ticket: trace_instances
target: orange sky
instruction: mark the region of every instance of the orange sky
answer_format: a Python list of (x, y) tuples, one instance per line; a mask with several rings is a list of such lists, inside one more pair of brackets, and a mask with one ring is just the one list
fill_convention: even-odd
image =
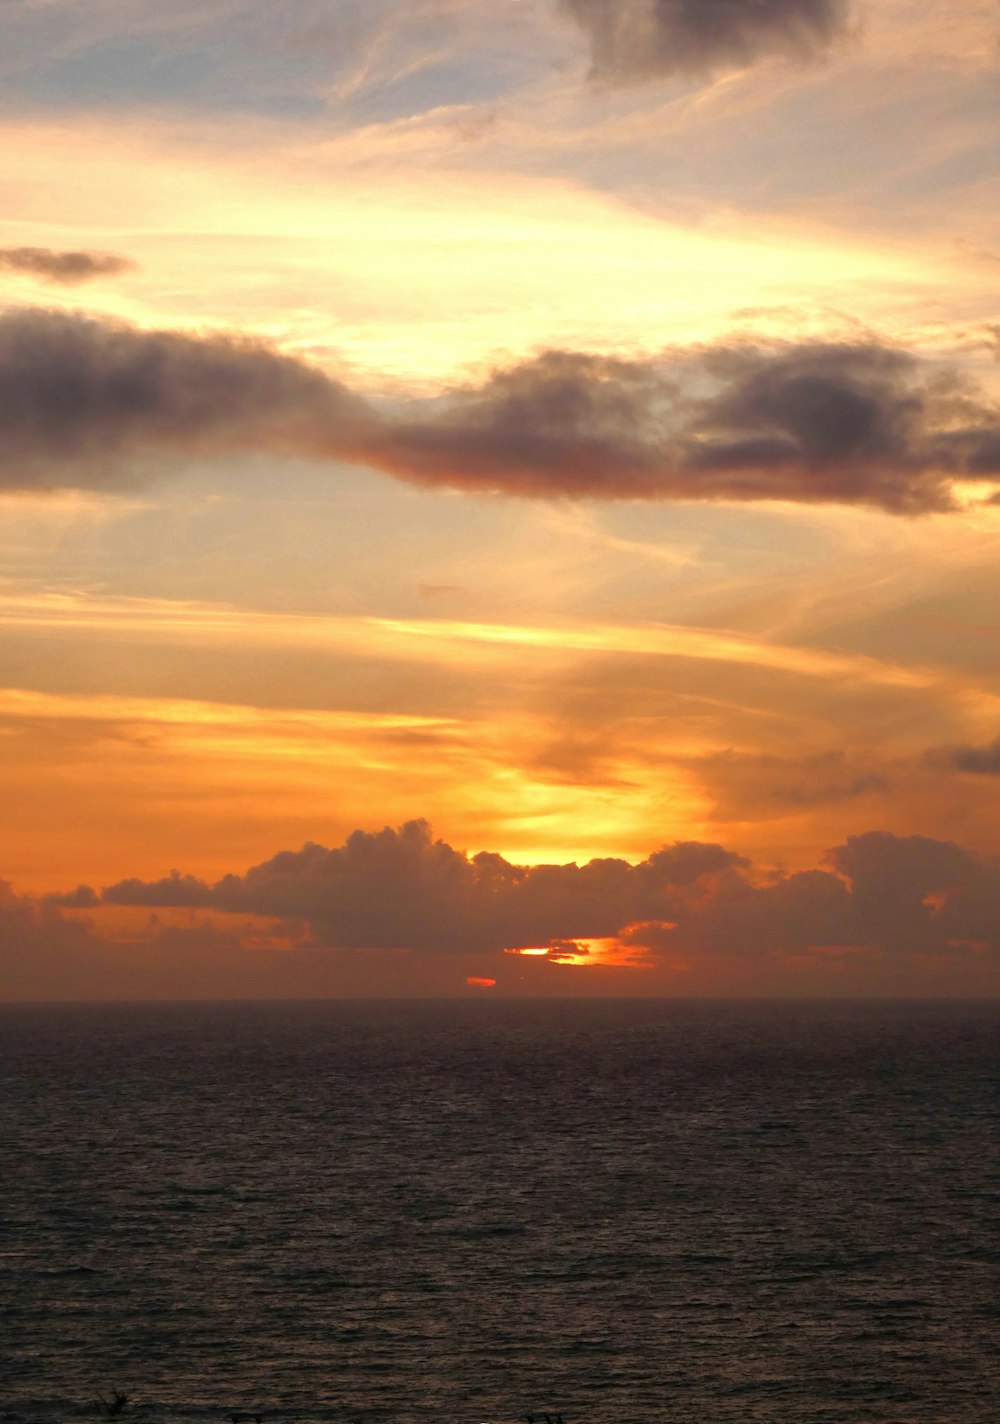
[[(764, 29), (748, 3), (695, 43), (669, 17), (636, 29), (634, 0), (613, 0), (617, 41), (553, 0), (293, 0), (274, 14), (254, 0), (159, 7), (54, 0), (8, 6), (0, 23), (0, 581), (2, 861), (13, 898), (0, 907), (0, 998), (482, 993), (993, 994), (1000, 933), (1000, 695), (996, 542), (1000, 527), (996, 20), (992, 5), (856, 0), (817, 28), (794, 0)], [(346, 911), (342, 883), (300, 886), (275, 915), (214, 900), (123, 911), (99, 900), (102, 888), (179, 873), (207, 886), (311, 842), (328, 848), (420, 820), (470, 868), (482, 852), (520, 868), (610, 859), (636, 867), (675, 842), (723, 846), (744, 865), (731, 883), (697, 876), (681, 915), (613, 920), (576, 885), (546, 892), (503, 943), (441, 945), (469, 909), (405, 896), (398, 867), (382, 866), (369, 892), (411, 907), (413, 938)], [(896, 940), (870, 909), (869, 875), (916, 887), (898, 911)], [(47, 903), (84, 884), (94, 903)], [(857, 843), (868, 858), (860, 868), (834, 849)]]

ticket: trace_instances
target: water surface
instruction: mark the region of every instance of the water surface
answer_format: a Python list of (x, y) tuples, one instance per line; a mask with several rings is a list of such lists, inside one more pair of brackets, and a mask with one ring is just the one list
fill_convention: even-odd
[(87, 1415), (99, 1393), (129, 1392), (125, 1422), (220, 1420), (241, 1409), (278, 1421), (504, 1421), (547, 1410), (574, 1424), (640, 1420), (698, 1424), (993, 1424), (1000, 1417), (995, 1332), (997, 1006), (545, 1001), (12, 1007), (1, 1009), (0, 1421), (62, 1421)]

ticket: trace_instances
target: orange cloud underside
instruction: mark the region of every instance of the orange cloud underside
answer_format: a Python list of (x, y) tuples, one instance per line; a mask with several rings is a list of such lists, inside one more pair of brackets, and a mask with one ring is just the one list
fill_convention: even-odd
[(70, 918), (93, 926), (106, 942), (127, 944), (149, 934), (172, 930), (209, 931), (228, 936), (242, 948), (250, 952), (257, 949), (283, 951), (301, 947), (311, 941), (306, 928), (298, 922), (253, 914), (227, 911), (212, 908), (158, 907), (131, 905), (103, 904), (85, 909), (68, 909), (63, 912)]

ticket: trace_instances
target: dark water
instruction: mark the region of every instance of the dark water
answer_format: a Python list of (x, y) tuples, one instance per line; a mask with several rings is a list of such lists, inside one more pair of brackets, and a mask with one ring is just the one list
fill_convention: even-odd
[(2, 1008), (0, 1015), (2, 1239), (0, 1243), (0, 1421), (82, 1418), (100, 1393), (129, 1392), (124, 1421), (224, 1421), (239, 1408), (279, 1421), (505, 1421), (548, 1410), (575, 1424), (610, 1421), (992, 1423), (1000, 1418), (995, 1330), (996, 1272), (996, 1005), (473, 1003)]

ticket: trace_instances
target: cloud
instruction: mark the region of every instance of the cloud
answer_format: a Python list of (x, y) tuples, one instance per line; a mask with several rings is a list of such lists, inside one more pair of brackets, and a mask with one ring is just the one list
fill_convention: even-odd
[(495, 372), (480, 388), (459, 393), (438, 418), (398, 424), (385, 432), (382, 466), (424, 482), (525, 494), (662, 499), (766, 499), (869, 504), (902, 514), (950, 508), (950, 478), (1000, 477), (1000, 411), (947, 377), (931, 376), (912, 355), (872, 342), (856, 344), (798, 343), (768, 348), (747, 345), (698, 348), (640, 362), (572, 352), (547, 352), (531, 361)]
[(991, 776), (1000, 776), (1000, 736), (991, 743), (985, 746), (963, 745), (948, 748), (942, 753), (932, 753), (931, 761), (937, 762), (943, 759), (960, 771), (972, 774)]
[(827, 869), (771, 874), (717, 844), (690, 842), (664, 847), (637, 865), (611, 858), (583, 864), (518, 866), (491, 852), (469, 857), (434, 837), (424, 821), (375, 833), (356, 831), (337, 849), (308, 843), (300, 852), (285, 851), (241, 875), (227, 875), (213, 885), (177, 873), (158, 882), (121, 881), (102, 892), (105, 904), (208, 908), (303, 922), (318, 942), (331, 947), (470, 953), (549, 946), (556, 959), (579, 953), (588, 940), (615, 938), (653, 953), (768, 955), (844, 946), (886, 954), (955, 952), (973, 943), (1000, 951), (1000, 868), (949, 842), (877, 831), (850, 838), (829, 852)]
[(80, 485), (98, 488), (130, 483), (138, 456), (225, 452), (235, 449), (310, 451), (321, 431), (326, 444), (349, 443), (348, 433), (360, 417), (363, 404), (325, 374), (252, 343), (221, 337), (192, 337), (165, 332), (143, 332), (122, 324), (49, 311), (14, 309), (0, 316), (0, 483), (15, 488)]
[(792, 757), (727, 751), (688, 759), (726, 817), (736, 820), (760, 820), (789, 815), (808, 808), (852, 802), (865, 797), (885, 794), (891, 789), (887, 778), (872, 765), (867, 755), (839, 751)]
[(938, 770), (957, 770), (966, 774), (989, 777), (1000, 776), (1000, 736), (991, 742), (980, 745), (968, 743), (934, 747), (925, 752), (924, 760), (927, 765)]
[(77, 886), (75, 890), (68, 892), (51, 894), (44, 897), (43, 903), (57, 908), (86, 909), (95, 908), (101, 904), (100, 899), (92, 887), (82, 884)]
[(677, 74), (702, 74), (720, 68), (741, 68), (777, 54), (802, 59), (825, 50), (845, 32), (847, 9), (846, 0), (561, 0), (561, 9), (584, 29), (590, 38), (594, 77), (623, 82)]
[(638, 925), (625, 931), (625, 942), (661, 953), (712, 954), (739, 952), (751, 955), (792, 954), (833, 950), (867, 952), (893, 958), (916, 954), (1000, 953), (1000, 866), (980, 859), (951, 842), (875, 831), (852, 837), (828, 853), (829, 870), (816, 869), (773, 877), (731, 876), (723, 887), (675, 918), (674, 925)]
[[(1000, 910), (1000, 872), (953, 843), (920, 836), (897, 837), (886, 832), (872, 832), (849, 839), (828, 854), (831, 867), (850, 881), (855, 942), (874, 943), (887, 950), (941, 950), (955, 941), (975, 937), (982, 925), (984, 898)], [(1000, 946), (1000, 919), (991, 914), (986, 931), (994, 947)]]
[[(513, 25), (505, 7), (484, 6), (480, 0), (303, 0), (262, 7), (260, 0), (173, 0), (168, 8), (148, 0), (43, 0), (0, 0), (5, 35), (0, 64), (5, 104), (105, 110), (175, 106), (188, 113), (263, 115), (310, 121), (331, 104), (341, 120), (356, 104), (363, 124), (440, 107), (443, 98), (476, 98), (509, 87), (509, 74), (538, 61), (533, 48), (517, 43), (530, 16)], [(508, 34), (503, 64), (498, 66), (496, 50)], [(534, 5), (512, 7), (530, 13)]]
[(8, 882), (0, 880), (0, 995), (6, 998), (35, 997), (38, 993), (38, 963), (44, 964), (46, 977), (51, 976), (55, 983), (61, 980), (70, 985), (70, 993), (81, 986), (81, 969), (86, 973), (89, 953), (98, 947), (88, 924), (66, 918), (56, 906), (16, 894)]
[(213, 896), (210, 888), (195, 877), (174, 871), (168, 876), (154, 882), (143, 882), (133, 879), (125, 880), (107, 890), (102, 897), (97, 897), (90, 886), (81, 885), (67, 895), (50, 897), (50, 901), (65, 907), (87, 907), (104, 901), (121, 905), (167, 907), (205, 907), (213, 904)]
[(518, 866), (491, 852), (469, 856), (434, 838), (425, 822), (411, 822), (397, 829), (354, 833), (332, 850), (316, 844), (278, 854), (244, 873), (209, 883), (179, 872), (158, 881), (122, 880), (97, 897), (85, 887), (37, 902), (0, 886), (0, 998), (250, 997), (450, 993), (493, 980), (503, 993), (673, 992), (678, 971), (695, 992), (789, 992), (805, 981), (826, 991), (996, 993), (1000, 950), (1000, 865), (947, 841), (875, 831), (851, 837), (828, 853), (824, 867), (790, 873), (763, 868), (716, 844), (684, 842), (665, 847), (638, 864), (610, 859), (578, 864)]
[(284, 851), (241, 876), (229, 875), (212, 885), (178, 873), (157, 882), (126, 880), (106, 888), (101, 898), (108, 904), (209, 908), (305, 921), (319, 941), (331, 946), (459, 952), (488, 951), (611, 935), (638, 918), (671, 917), (678, 897), (746, 863), (720, 846), (683, 843), (656, 853), (638, 867), (617, 859), (594, 860), (584, 865), (518, 866), (488, 851), (470, 858), (434, 837), (424, 821), (375, 833), (355, 831), (342, 846), (332, 849), (309, 843), (300, 852)]
[[(154, 915), (132, 930), (101, 930), (91, 921), (65, 915), (54, 905), (17, 895), (0, 882), (0, 1001), (65, 1001), (171, 999), (309, 997), (341, 993), (349, 996), (372, 986), (371, 966), (346, 953), (335, 957), (317, 948), (270, 944), (265, 936), (193, 919), (185, 925), (167, 924)], [(383, 976), (391, 981), (391, 965), (380, 965)]]
[(700, 347), (636, 361), (578, 352), (548, 351), (528, 361), (493, 371), (483, 382), (399, 409), (380, 409), (318, 369), (250, 340), (149, 331), (76, 315), (26, 309), (0, 315), (0, 485), (10, 488), (129, 485), (139, 477), (142, 463), (252, 449), (357, 462), (423, 485), (515, 495), (666, 500), (781, 500), (864, 504), (908, 514), (953, 508), (952, 479), (1000, 479), (1000, 409), (955, 376), (932, 373), (913, 355), (873, 341), (855, 344), (803, 343)]
[(61, 251), (34, 247), (0, 248), (0, 269), (34, 277), (42, 281), (65, 285), (75, 285), (106, 276), (116, 276), (136, 268), (136, 264), (128, 258), (112, 253), (80, 251)]

